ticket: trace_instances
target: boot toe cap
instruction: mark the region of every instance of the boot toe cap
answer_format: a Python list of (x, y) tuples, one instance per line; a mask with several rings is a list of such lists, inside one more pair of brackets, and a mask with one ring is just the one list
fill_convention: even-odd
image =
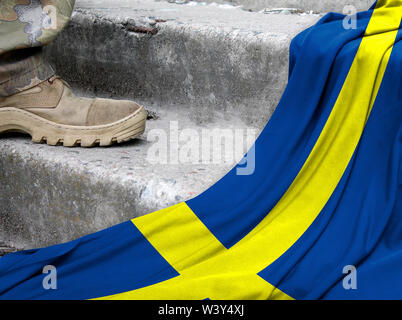
[(138, 112), (143, 107), (136, 103), (131, 101), (125, 100), (99, 99), (95, 99), (88, 113), (87, 120), (87, 125), (92, 126), (103, 125), (113, 123), (125, 118)]

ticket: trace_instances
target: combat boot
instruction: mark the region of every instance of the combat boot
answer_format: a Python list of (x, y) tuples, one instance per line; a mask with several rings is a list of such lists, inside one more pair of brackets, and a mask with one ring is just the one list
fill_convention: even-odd
[(115, 142), (119, 143), (136, 138), (145, 131), (146, 113), (145, 108), (131, 101), (94, 98), (94, 99), (78, 97), (73, 94), (68, 84), (59, 77), (55, 76), (36, 86), (8, 97), (0, 97), (0, 133), (8, 131), (16, 131), (28, 133), (34, 142), (46, 142), (50, 145), (79, 146), (85, 147), (102, 146), (108, 146)]

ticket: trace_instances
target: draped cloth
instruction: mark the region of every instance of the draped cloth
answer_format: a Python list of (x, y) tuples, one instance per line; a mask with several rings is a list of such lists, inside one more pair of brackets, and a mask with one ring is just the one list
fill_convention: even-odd
[[(0, 259), (0, 299), (357, 299), (402, 299), (402, 250), (402, 45), (401, 38), (402, 0), (386, 0), (377, 2), (370, 10), (356, 14), (356, 27), (346, 28), (344, 15), (332, 13), (326, 15), (315, 25), (300, 34), (291, 42), (289, 80), (285, 92), (273, 116), (255, 143), (255, 172), (249, 175), (238, 175), (241, 163), (210, 189), (194, 199), (64, 244), (10, 254)], [(57, 271), (57, 289), (45, 289), (43, 267), (53, 265)], [(345, 270), (353, 270), (355, 284), (351, 287), (345, 286)]]

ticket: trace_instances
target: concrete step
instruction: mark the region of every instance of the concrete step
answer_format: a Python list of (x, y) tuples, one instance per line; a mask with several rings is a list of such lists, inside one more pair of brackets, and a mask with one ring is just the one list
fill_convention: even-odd
[(298, 9), (302, 12), (310, 12), (310, 11), (322, 13), (333, 12), (342, 12), (346, 6), (353, 6), (358, 11), (366, 10), (376, 1), (368, 0), (292, 0), (197, 0), (193, 1), (185, 0), (168, 0), (169, 2), (187, 4), (191, 4), (193, 2), (197, 2), (204, 4), (212, 3), (239, 6), (246, 10), (257, 11), (266, 9), (285, 8), (293, 8)]
[[(181, 5), (143, 0), (91, 1), (77, 0), (77, 7), (70, 24), (56, 41), (45, 50), (47, 54), (56, 66), (58, 73), (71, 82), (74, 89), (82, 94), (133, 99), (145, 105), (155, 119), (148, 121), (147, 130), (141, 138), (126, 144), (100, 149), (71, 149), (32, 144), (28, 137), (14, 134), (0, 136), (0, 240), (11, 247), (28, 249), (68, 241), (130, 219), (186, 200), (199, 194), (217, 181), (232, 168), (265, 125), (274, 110), (286, 84), (288, 64), (288, 47), (291, 39), (300, 31), (318, 21), (319, 15), (295, 14), (265, 14), (224, 7)], [(186, 148), (202, 150), (203, 134), (219, 134), (213, 128), (226, 129), (220, 133), (227, 138), (218, 139), (210, 154), (200, 151), (199, 157), (187, 162), (182, 157), (177, 161), (175, 151), (185, 155)], [(157, 156), (151, 157), (157, 144), (167, 156), (166, 161)], [(210, 158), (219, 154), (228, 156), (211, 164)], [(177, 137), (181, 137), (178, 149), (174, 147)], [(232, 147), (226, 144), (231, 138), (236, 148)], [(244, 141), (234, 138), (243, 135)]]
[(160, 106), (166, 103), (176, 105), (190, 106), (198, 117), (199, 122), (205, 121), (213, 112), (223, 112), (238, 116), (251, 125), (264, 126), (276, 106), (285, 88), (288, 71), (288, 48), (291, 40), (297, 33), (319, 20), (319, 15), (300, 15), (268, 14), (247, 12), (237, 8), (230, 9), (207, 6), (198, 7), (142, 0), (93, 1), (79, 0), (71, 22), (56, 42), (47, 48), (47, 54), (61, 75), (80, 88), (86, 88), (97, 94), (146, 100)]
[[(200, 193), (216, 182), (238, 162), (254, 141), (258, 133), (257, 129), (246, 125), (238, 119), (215, 118), (202, 125), (197, 125), (183, 106), (170, 106), (169, 110), (158, 113), (159, 119), (148, 120), (146, 131), (142, 137), (131, 142), (106, 148), (91, 149), (54, 147), (43, 144), (33, 144), (28, 136), (12, 133), (0, 136), (0, 240), (10, 246), (20, 248), (34, 248), (68, 241), (128, 220), (189, 199)], [(204, 139), (209, 133), (222, 138), (217, 141)], [(190, 159), (185, 157), (187, 148), (196, 148), (199, 154), (189, 152)], [(229, 142), (237, 143), (236, 147), (224, 149)], [(202, 152), (202, 148), (210, 150), (209, 154)], [(173, 149), (176, 142), (179, 148)], [(217, 133), (215, 129), (224, 130)]]
[(5, 243), (0, 242), (0, 258), (5, 255), (11, 253), (21, 250), (22, 249), (18, 249), (5, 244)]

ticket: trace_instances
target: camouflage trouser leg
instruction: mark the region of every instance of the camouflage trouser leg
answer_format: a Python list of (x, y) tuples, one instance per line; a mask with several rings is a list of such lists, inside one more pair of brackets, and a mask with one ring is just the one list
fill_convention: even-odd
[(52, 41), (64, 27), (67, 23), (71, 15), (75, 0), (0, 0), (0, 97), (8, 96), (24, 90), (36, 85), (45, 80), (49, 79), (54, 73), (53, 69), (45, 60), (42, 53), (42, 46), (46, 45)]

